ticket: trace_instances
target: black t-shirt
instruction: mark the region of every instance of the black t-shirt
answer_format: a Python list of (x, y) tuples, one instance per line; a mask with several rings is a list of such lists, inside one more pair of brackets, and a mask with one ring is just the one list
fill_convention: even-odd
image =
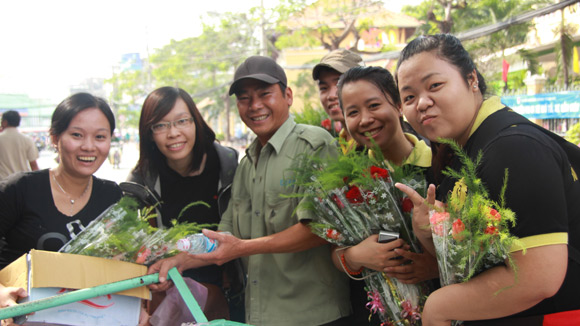
[(188, 205), (196, 201), (202, 201), (208, 204), (209, 208), (204, 205), (194, 205), (186, 209), (178, 221), (182, 222), (209, 223), (219, 224), (220, 218), (217, 202), (218, 189), (220, 165), (217, 153), (213, 146), (207, 153), (206, 163), (204, 170), (200, 175), (183, 177), (164, 163), (163, 168), (159, 171), (162, 207), (161, 212), (162, 220), (165, 227), (171, 227), (171, 220), (177, 219), (181, 211)]
[[(217, 224), (210, 229), (216, 230), (221, 218), (220, 217), (217, 203), (220, 166), (219, 158), (215, 149), (212, 145), (207, 154), (206, 162), (204, 170), (200, 175), (188, 177), (183, 177), (164, 163), (159, 172), (162, 205), (161, 212), (162, 219), (164, 226), (171, 227), (171, 220), (176, 219), (185, 206), (193, 202), (198, 201), (202, 201), (211, 206), (209, 208), (203, 205), (195, 205), (186, 209), (178, 221), (181, 222), (194, 222), (199, 224), (206, 223)], [(222, 267), (215, 265), (208, 266), (184, 271), (183, 275), (191, 278), (199, 282), (205, 282), (221, 286), (222, 282)]]
[(78, 213), (71, 217), (63, 214), (56, 208), (50, 187), (49, 170), (43, 170), (16, 174), (0, 182), (0, 238), (4, 237), (6, 242), (0, 253), (0, 269), (32, 249), (51, 251), (57, 251), (91, 222), (110, 206), (117, 202), (121, 197), (121, 191), (117, 184), (111, 181), (100, 179), (93, 176), (93, 182), (91, 196), (88, 202)]
[[(568, 245), (580, 250), (580, 182), (573, 178), (566, 154), (554, 140), (533, 126), (518, 125), (504, 130), (484, 148), (482, 162), (478, 169), (478, 175), (486, 186), (492, 199), (498, 202), (504, 177), (504, 170), (508, 169), (508, 181), (505, 198), (506, 204), (516, 215), (516, 226), (509, 231), (520, 238), (536, 235), (564, 232), (568, 234)], [(542, 315), (547, 312), (569, 310), (577, 307), (580, 299), (580, 264), (569, 259), (567, 274), (564, 283), (556, 295), (543, 301), (532, 308), (515, 315), (520, 316)], [(443, 181), (438, 193), (439, 200), (446, 195), (454, 184), (448, 179)], [(472, 139), (477, 136), (477, 130), (465, 146), (466, 152), (477, 153), (477, 149), (471, 149)], [(493, 321), (487, 322), (482, 321), (473, 323), (479, 325), (493, 325)]]

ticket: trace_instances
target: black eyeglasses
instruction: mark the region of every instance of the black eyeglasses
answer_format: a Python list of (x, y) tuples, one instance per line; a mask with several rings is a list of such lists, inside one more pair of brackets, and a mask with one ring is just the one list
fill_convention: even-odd
[(152, 132), (156, 134), (164, 133), (169, 131), (171, 127), (172, 126), (179, 129), (182, 129), (187, 127), (190, 126), (194, 119), (193, 117), (188, 117), (190, 118), (182, 118), (174, 121), (166, 122), (162, 122), (152, 125), (151, 128)]

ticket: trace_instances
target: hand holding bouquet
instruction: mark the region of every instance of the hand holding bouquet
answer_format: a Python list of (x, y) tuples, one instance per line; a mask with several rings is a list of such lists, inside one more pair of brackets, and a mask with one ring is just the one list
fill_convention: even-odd
[[(472, 277), (490, 268), (507, 262), (516, 273), (517, 279), (517, 267), (511, 257), (510, 250), (514, 245), (520, 245), (518, 238), (509, 234), (509, 227), (515, 225), (515, 213), (505, 206), (504, 199), (507, 182), (508, 172), (506, 168), (503, 186), (499, 198), (499, 203), (492, 201), (481, 179), (477, 177), (476, 171), (482, 157), (481, 151), (474, 163), (462, 150), (458, 145), (450, 141), (442, 140), (453, 148), (462, 165), (459, 171), (448, 168), (444, 173), (456, 181), (453, 191), (448, 195), (446, 207), (435, 207), (434, 187), (430, 188), (426, 201), (419, 195), (401, 185), (396, 186), (409, 195), (416, 204), (416, 215), (415, 228), (426, 222), (419, 219), (419, 213), (427, 215), (426, 210), (430, 208), (427, 227), (430, 229), (439, 269), (441, 286), (445, 286), (456, 283), (466, 282)], [(459, 325), (459, 321), (452, 324)]]
[(448, 197), (446, 210), (439, 209), (431, 211), (429, 220), (438, 261), (442, 286), (466, 281), (478, 273), (497, 265), (502, 264), (507, 260), (513, 269), (518, 270), (510, 255), (510, 248), (518, 241), (517, 237), (510, 235), (509, 226), (515, 226), (515, 214), (508, 208), (504, 207), (504, 195), (507, 185), (508, 170), (505, 171), (504, 184), (500, 197), (500, 203), (496, 203), (490, 199), (486, 188), (476, 174), (476, 170), (482, 156), (481, 152), (475, 163), (454, 143), (450, 143), (463, 164), (459, 172), (449, 169), (444, 173), (457, 180), (452, 192)]
[[(305, 158), (299, 162), (294, 175), (296, 184), (304, 188), (303, 195), (310, 199), (300, 207), (315, 213), (310, 224), (312, 232), (332, 243), (342, 246), (355, 246), (380, 230), (398, 232), (416, 253), (420, 248), (409, 226), (412, 202), (394, 187), (394, 180), (405, 182), (418, 191), (424, 191), (425, 181), (422, 174), (410, 166), (396, 167), (390, 171), (383, 162), (371, 158), (365, 153), (352, 151), (336, 159)], [(428, 292), (424, 284), (405, 284), (380, 272), (363, 268), (362, 273), (367, 286), (369, 302), (367, 306), (371, 312), (379, 314), (380, 318), (388, 325), (420, 325), (420, 314), (424, 300)]]

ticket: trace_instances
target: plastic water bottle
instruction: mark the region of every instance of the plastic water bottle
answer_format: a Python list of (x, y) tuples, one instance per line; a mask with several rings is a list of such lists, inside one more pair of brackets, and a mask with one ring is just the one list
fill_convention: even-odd
[(205, 236), (205, 235), (201, 233), (196, 233), (198, 234), (193, 234), (186, 237), (177, 241), (176, 246), (179, 251), (184, 251), (192, 254), (196, 254), (207, 253), (212, 252), (216, 250), (218, 246), (218, 242)]

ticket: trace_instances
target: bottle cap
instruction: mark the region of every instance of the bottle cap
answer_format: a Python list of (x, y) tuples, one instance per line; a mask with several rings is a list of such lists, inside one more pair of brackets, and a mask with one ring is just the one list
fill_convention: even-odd
[(190, 241), (187, 239), (179, 239), (176, 244), (177, 249), (180, 251), (186, 251), (190, 249), (191, 245)]

